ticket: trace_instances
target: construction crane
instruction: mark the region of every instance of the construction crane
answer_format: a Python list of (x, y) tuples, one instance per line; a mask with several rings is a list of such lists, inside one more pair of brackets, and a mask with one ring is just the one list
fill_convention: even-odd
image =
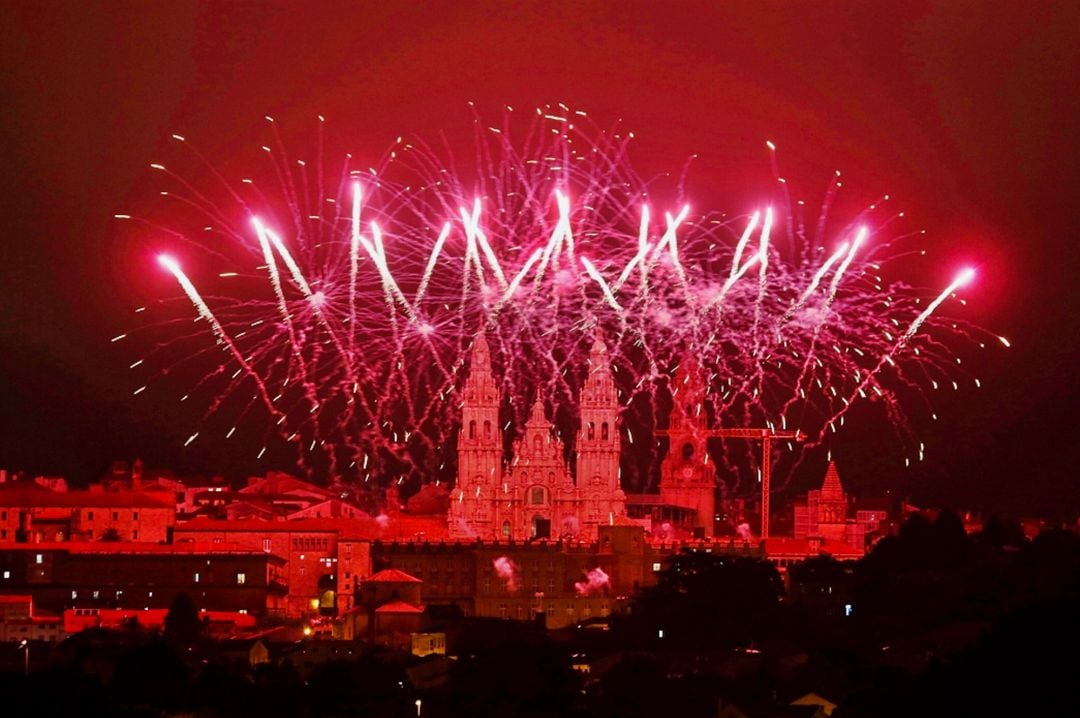
[[(738, 428), (696, 429), (690, 431), (696, 436), (758, 440), (762, 441), (761, 486), (761, 526), (760, 535), (763, 540), (769, 537), (770, 492), (771, 472), (771, 451), (772, 441), (777, 439), (802, 442), (806, 439), (806, 435), (799, 431), (782, 430), (778, 431), (766, 428)], [(662, 436), (671, 434), (670, 430), (657, 430), (654, 434)]]

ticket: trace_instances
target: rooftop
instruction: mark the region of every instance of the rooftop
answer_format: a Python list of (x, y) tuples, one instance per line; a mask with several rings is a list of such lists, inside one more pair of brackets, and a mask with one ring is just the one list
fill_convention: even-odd
[(365, 579), (364, 583), (372, 582), (385, 583), (422, 583), (421, 580), (400, 570), (391, 568), (380, 571)]

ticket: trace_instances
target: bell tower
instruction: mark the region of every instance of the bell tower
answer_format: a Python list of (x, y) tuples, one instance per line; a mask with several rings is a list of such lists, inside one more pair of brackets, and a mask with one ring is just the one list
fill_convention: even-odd
[(690, 510), (694, 513), (692, 527), (706, 537), (713, 536), (715, 502), (716, 468), (707, 451), (707, 418), (704, 405), (705, 383), (699, 366), (694, 358), (687, 356), (682, 360), (670, 385), (673, 403), (668, 424), (669, 450), (661, 465), (660, 497), (663, 504)]
[(490, 351), (484, 332), (480, 330), (471, 348), (469, 372), (462, 391), (462, 422), (458, 437), (458, 473), (455, 488), (451, 495), (450, 520), (450, 535), (468, 535), (470, 531), (483, 536), (490, 535), (495, 487), (502, 481), (503, 449), (502, 435), (499, 425), (499, 393), (492, 373)]
[(608, 525), (614, 517), (625, 514), (625, 494), (621, 489), (619, 472), (620, 460), (620, 434), (618, 420), (619, 404), (606, 345), (598, 335), (592, 346), (588, 361), (588, 373), (582, 388), (579, 401), (581, 425), (576, 438), (576, 477), (577, 487), (584, 499), (582, 525), (588, 535), (595, 536), (598, 525)]

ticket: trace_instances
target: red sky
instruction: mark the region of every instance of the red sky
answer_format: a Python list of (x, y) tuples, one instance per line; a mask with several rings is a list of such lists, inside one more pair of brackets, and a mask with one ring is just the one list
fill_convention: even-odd
[(192, 138), (222, 162), (247, 162), (263, 139), (265, 113), (302, 137), (318, 112), (328, 116), (330, 133), (359, 154), (380, 152), (398, 135), (467, 134), (471, 100), (484, 112), (560, 101), (587, 111), (603, 125), (620, 118), (640, 137), (634, 157), (646, 171), (677, 170), (690, 153), (700, 156), (689, 188), (707, 206), (739, 213), (770, 187), (764, 139), (776, 141), (787, 177), (811, 201), (834, 169), (842, 169), (852, 203), (890, 192), (928, 232), (927, 246), (943, 268), (918, 279), (942, 285), (960, 258), (980, 263), (980, 282), (968, 292), (967, 317), (1013, 339), (1014, 349), (983, 360), (984, 393), (942, 405), (943, 422), (926, 439), (934, 462), (902, 487), (941, 501), (979, 500), (1021, 507), (1080, 501), (1076, 467), (1077, 253), (1077, 37), (1080, 14), (1070, 3), (952, 2), (887, 3), (319, 3), (23, 3), (0, 10), (0, 149), (3, 215), (0, 225), (0, 396), (0, 466), (93, 476), (109, 458), (141, 454), (150, 462), (211, 471), (218, 465), (240, 469), (220, 447), (182, 453), (182, 430), (169, 421), (171, 408), (131, 402), (126, 357), (107, 342), (124, 329), (147, 284), (137, 277), (139, 251), (120, 237), (109, 217), (145, 199), (149, 163), (161, 156), (173, 131)]

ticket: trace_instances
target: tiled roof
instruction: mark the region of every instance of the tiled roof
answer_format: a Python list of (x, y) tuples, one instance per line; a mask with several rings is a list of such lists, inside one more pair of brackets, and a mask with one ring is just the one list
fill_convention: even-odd
[(68, 508), (175, 508), (175, 504), (161, 492), (105, 491), (83, 491), (55, 492), (36, 485), (25, 485), (21, 483), (0, 485), (0, 506), (12, 507), (45, 508), (63, 507)]
[(393, 601), (383, 605), (376, 609), (375, 613), (420, 614), (425, 610), (421, 607), (415, 606), (399, 600), (400, 601)]
[(422, 583), (421, 580), (402, 571), (393, 568), (380, 571), (367, 578), (364, 582), (409, 583)]
[(0, 552), (17, 551), (35, 552), (58, 551), (74, 554), (106, 554), (123, 555), (140, 554), (163, 555), (247, 555), (266, 556), (281, 561), (281, 557), (263, 551), (228, 543), (190, 542), (180, 542), (172, 544), (163, 544), (144, 542), (124, 542), (102, 541), (92, 542), (75, 541), (69, 542), (15, 543), (0, 544)]

